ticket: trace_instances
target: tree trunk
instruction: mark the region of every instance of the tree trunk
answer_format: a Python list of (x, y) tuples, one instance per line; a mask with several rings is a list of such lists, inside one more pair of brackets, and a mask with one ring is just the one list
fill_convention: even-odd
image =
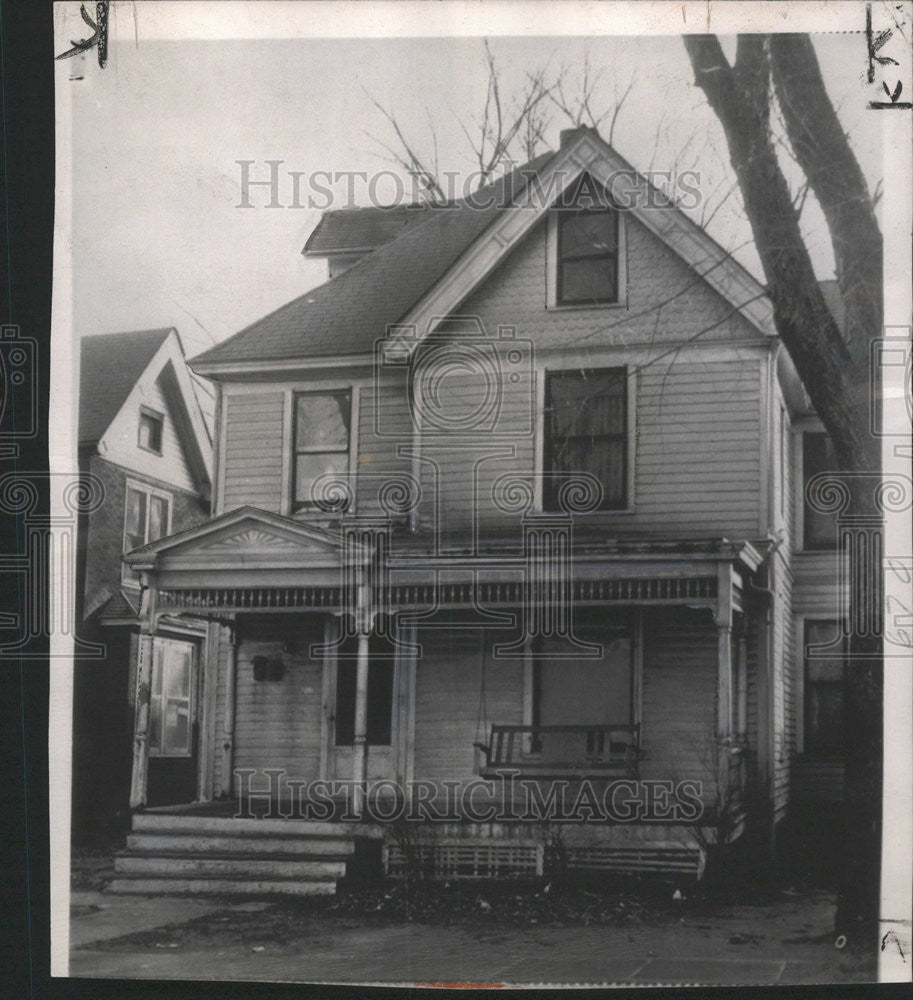
[[(825, 90), (813, 48), (807, 36), (739, 36), (735, 64), (730, 66), (715, 36), (686, 36), (685, 43), (695, 76), (722, 125), (773, 303), (776, 327), (793, 360), (811, 400), (834, 443), (846, 499), (842, 517), (862, 531), (871, 531), (877, 549), (881, 538), (875, 485), (880, 464), (880, 445), (869, 429), (871, 389), (868, 362), (871, 341), (880, 335), (882, 319), (882, 241), (864, 179)], [(851, 574), (849, 656), (846, 674), (846, 797), (842, 838), (846, 848), (836, 918), (836, 932), (874, 943), (878, 912), (882, 745), (881, 706), (880, 550), (872, 564), (870, 547), (846, 555), (868, 559), (868, 572)], [(840, 286), (847, 313), (847, 330), (841, 332), (825, 303), (801, 234), (798, 217), (771, 138), (770, 114), (771, 69), (791, 144), (826, 217), (834, 249)], [(870, 629), (857, 628), (866, 610), (873, 612)]]

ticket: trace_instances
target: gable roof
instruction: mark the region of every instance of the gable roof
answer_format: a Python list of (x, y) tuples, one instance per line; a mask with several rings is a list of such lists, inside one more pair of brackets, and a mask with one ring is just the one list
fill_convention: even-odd
[(544, 154), (464, 201), (421, 213), (421, 220), (404, 228), (400, 235), (365, 257), (333, 279), (299, 297), (190, 361), (194, 369), (202, 374), (216, 373), (213, 366), (223, 363), (370, 354), (375, 340), (384, 336), (388, 326), (396, 323), (431, 286), (438, 282), (512, 197), (516, 197), (538, 170), (551, 159), (552, 154)]
[(763, 335), (775, 336), (772, 308), (763, 286), (697, 224), (667, 199), (601, 138), (594, 129), (573, 130), (559, 152), (544, 154), (467, 199), (422, 213), (420, 221), (404, 226), (400, 233), (333, 279), (303, 295), (192, 360), (194, 371), (213, 377), (240, 367), (300, 360), (370, 355), (375, 342), (397, 325), (417, 330), (418, 337), (393, 332), (391, 339), (410, 352), (441, 318), (453, 312), (532, 228), (564, 190), (585, 173), (604, 186), (629, 213), (674, 251)]
[(195, 392), (180, 337), (176, 328), (87, 336), (80, 343), (79, 446), (97, 446), (126, 404), (137, 384), (147, 375), (159, 385), (164, 394), (186, 458), (192, 474), (203, 496), (208, 497), (212, 482), (212, 439)]
[(80, 445), (97, 443), (113, 420), (136, 383), (173, 328), (167, 328), (121, 333), (95, 335), (83, 337), (80, 343), (80, 387), (78, 440)]
[(322, 257), (340, 254), (371, 251), (389, 242), (399, 235), (404, 228), (422, 220), (429, 206), (418, 204), (348, 208), (324, 212), (317, 226), (306, 242), (302, 252), (305, 256)]

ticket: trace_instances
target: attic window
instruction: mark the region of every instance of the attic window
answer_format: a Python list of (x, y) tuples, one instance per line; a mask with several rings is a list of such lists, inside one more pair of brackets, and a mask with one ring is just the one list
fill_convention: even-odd
[(618, 216), (612, 209), (579, 210), (562, 210), (558, 217), (558, 248), (557, 303), (561, 305), (585, 305), (618, 302)]
[(163, 415), (142, 406), (140, 411), (139, 420), (138, 443), (141, 449), (162, 455), (163, 421)]

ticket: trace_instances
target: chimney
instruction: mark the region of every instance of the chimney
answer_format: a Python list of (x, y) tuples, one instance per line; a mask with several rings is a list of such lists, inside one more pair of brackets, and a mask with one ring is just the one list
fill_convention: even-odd
[(562, 130), (560, 133), (560, 149), (564, 149), (577, 139), (577, 137), (592, 130), (586, 126), (579, 126), (574, 128)]

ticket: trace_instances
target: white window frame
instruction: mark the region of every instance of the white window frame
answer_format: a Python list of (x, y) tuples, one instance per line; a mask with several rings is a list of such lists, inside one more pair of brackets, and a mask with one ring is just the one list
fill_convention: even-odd
[(350, 400), (350, 419), (347, 475), (353, 500), (345, 512), (349, 516), (357, 511), (357, 475), (361, 386), (333, 380), (318, 384), (298, 385), (286, 391), (285, 410), (287, 416), (283, 437), (283, 451), (286, 457), (283, 469), (282, 498), (282, 513), (290, 516), (333, 517), (338, 515), (322, 511), (315, 507), (297, 507), (294, 495), (296, 487), (296, 411), (295, 400), (300, 395), (348, 392)]
[(627, 281), (627, 221), (625, 213), (616, 208), (617, 227), (617, 300), (613, 302), (597, 303), (565, 304), (558, 300), (559, 241), (559, 210), (550, 209), (547, 215), (546, 257), (547, 291), (546, 303), (548, 311), (596, 310), (628, 309)]
[[(153, 660), (152, 681), (150, 695), (150, 717), (149, 756), (158, 758), (181, 759), (193, 758), (194, 753), (194, 736), (193, 729), (196, 709), (198, 656), (198, 645), (191, 641), (156, 636), (153, 640)], [(166, 751), (164, 745), (164, 695), (156, 695), (156, 680), (160, 691), (164, 691), (164, 667), (167, 647), (174, 644), (187, 646), (190, 651), (189, 687), (187, 701), (188, 723), (188, 747), (179, 751)], [(161, 704), (158, 716), (161, 726), (159, 744), (155, 743), (152, 731), (153, 717), (153, 703), (157, 697)]]
[(627, 373), (627, 436), (626, 507), (593, 511), (573, 515), (575, 518), (606, 519), (621, 515), (629, 515), (635, 513), (636, 453), (637, 370), (631, 364), (609, 359), (598, 361), (589, 361), (586, 365), (570, 364), (564, 361), (559, 364), (538, 367), (536, 373), (536, 429), (534, 481), (534, 509), (539, 513), (545, 513), (543, 484), (544, 478), (544, 462), (546, 439), (546, 417), (545, 413), (546, 383), (548, 374), (566, 371), (595, 370), (606, 368), (625, 368)]
[[(141, 405), (139, 411), (137, 427), (137, 447), (146, 453), (158, 456), (162, 456), (164, 452), (165, 414), (145, 405)], [(144, 417), (158, 422), (159, 427), (160, 447), (156, 449), (143, 444), (141, 438)]]
[[(123, 553), (130, 551), (127, 547), (127, 518), (129, 493), (131, 489), (146, 495), (147, 499), (144, 532), (144, 544), (149, 543), (149, 521), (151, 505), (148, 501), (150, 496), (154, 496), (164, 500), (166, 504), (166, 523), (164, 533), (161, 538), (171, 534), (172, 528), (173, 502), (173, 493), (133, 479), (128, 478), (125, 482), (125, 487), (121, 534), (121, 548)], [(132, 576), (126, 564), (122, 562), (121, 571), (121, 579), (122, 585), (136, 589), (140, 588), (140, 582)]]

